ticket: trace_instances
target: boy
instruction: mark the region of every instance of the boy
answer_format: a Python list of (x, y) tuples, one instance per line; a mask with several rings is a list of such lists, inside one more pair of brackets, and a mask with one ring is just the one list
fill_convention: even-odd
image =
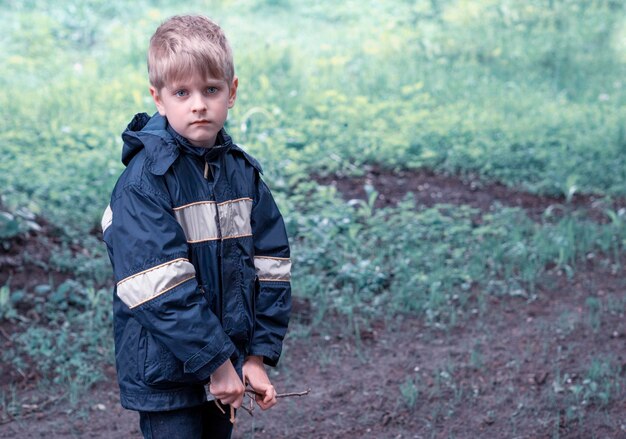
[[(204, 16), (175, 16), (164, 22), (151, 38), (148, 54), (150, 91), (159, 112), (150, 118), (146, 113), (136, 115), (122, 136), (124, 143), (122, 160), (126, 167), (116, 185), (102, 221), (103, 234), (117, 283), (114, 296), (114, 327), (117, 372), (122, 406), (140, 412), (140, 427), (145, 438), (170, 438), (231, 437), (230, 407), (240, 408), (246, 384), (252, 388), (258, 405), (264, 410), (276, 404), (276, 394), (263, 365), (275, 366), (279, 358), (291, 308), (289, 247), (283, 221), (270, 193), (260, 177), (260, 164), (232, 142), (223, 127), (236, 98), (238, 79), (235, 75), (231, 50), (221, 28)], [(205, 384), (215, 401), (206, 401)]]

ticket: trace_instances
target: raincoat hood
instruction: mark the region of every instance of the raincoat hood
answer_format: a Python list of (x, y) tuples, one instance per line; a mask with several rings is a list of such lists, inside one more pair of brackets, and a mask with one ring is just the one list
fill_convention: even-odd
[(133, 157), (143, 149), (145, 149), (146, 157), (146, 167), (149, 172), (155, 175), (164, 175), (177, 158), (182, 150), (193, 155), (205, 157), (211, 159), (224, 153), (233, 146), (232, 140), (223, 129), (218, 133), (217, 144), (210, 148), (196, 147), (170, 127), (166, 118), (157, 113), (151, 117), (146, 113), (138, 113), (131, 121), (122, 135), (124, 143), (122, 154), (123, 165), (128, 166)]

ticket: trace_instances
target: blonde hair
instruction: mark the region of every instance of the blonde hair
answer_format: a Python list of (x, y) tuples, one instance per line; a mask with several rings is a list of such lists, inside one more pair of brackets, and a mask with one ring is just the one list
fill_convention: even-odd
[(151, 39), (148, 52), (148, 71), (150, 84), (160, 91), (167, 84), (171, 84), (195, 74), (199, 74), (206, 78), (210, 77), (224, 79), (230, 85), (234, 77), (234, 67), (232, 51), (223, 31), (218, 25), (207, 17), (196, 15), (187, 15), (183, 16), (173, 16), (161, 24), (157, 29)]

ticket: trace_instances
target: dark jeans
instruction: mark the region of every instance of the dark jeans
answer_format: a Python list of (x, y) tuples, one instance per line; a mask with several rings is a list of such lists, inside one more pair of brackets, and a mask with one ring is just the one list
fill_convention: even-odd
[(170, 411), (156, 412), (140, 412), (140, 427), (145, 439), (230, 439), (233, 426), (230, 421), (230, 411), (228, 406), (224, 406), (226, 414), (222, 413), (217, 407), (214, 401), (209, 401), (200, 406)]

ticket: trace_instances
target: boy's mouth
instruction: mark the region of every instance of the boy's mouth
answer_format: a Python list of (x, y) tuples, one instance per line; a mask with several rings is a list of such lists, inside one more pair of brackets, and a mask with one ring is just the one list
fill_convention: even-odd
[(199, 120), (191, 122), (191, 125), (200, 125), (209, 124), (210, 122), (210, 121), (202, 119), (203, 120)]

